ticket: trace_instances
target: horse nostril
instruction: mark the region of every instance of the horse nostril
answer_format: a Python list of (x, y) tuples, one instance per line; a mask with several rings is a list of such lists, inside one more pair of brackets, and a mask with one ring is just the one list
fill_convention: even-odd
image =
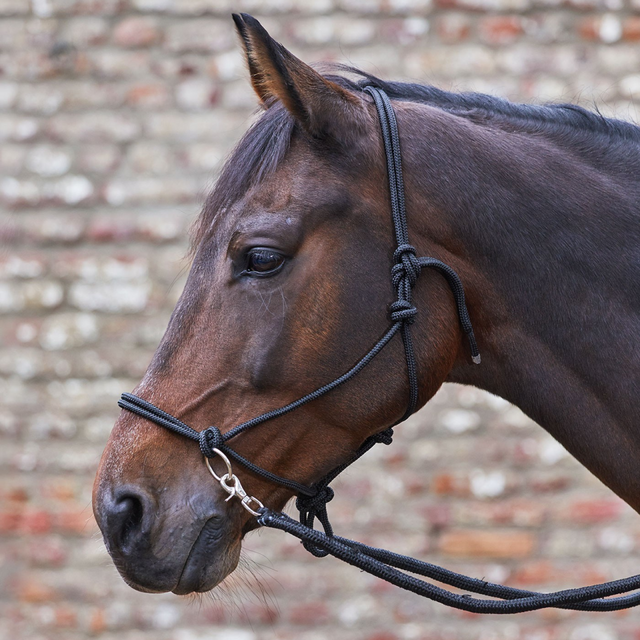
[(131, 536), (140, 530), (142, 522), (143, 508), (142, 504), (139, 498), (135, 496), (124, 496), (118, 500), (116, 508), (120, 514), (121, 520), (120, 542), (123, 547), (127, 546), (127, 542)]
[(109, 504), (105, 505), (105, 537), (109, 542), (109, 546), (117, 549), (125, 554), (135, 549), (139, 549), (141, 545), (145, 543), (148, 533), (148, 523), (152, 522), (154, 507), (152, 499), (143, 491), (137, 488), (129, 487), (123, 487), (115, 492)]

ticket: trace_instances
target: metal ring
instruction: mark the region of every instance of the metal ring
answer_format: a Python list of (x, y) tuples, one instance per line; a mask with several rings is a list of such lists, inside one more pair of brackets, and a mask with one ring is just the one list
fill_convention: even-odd
[[(222, 459), (225, 464), (227, 468), (227, 474), (229, 478), (234, 477), (232, 469), (231, 464), (228, 458), (223, 452), (216, 448), (212, 450)], [(205, 456), (204, 455), (204, 459), (207, 467), (211, 474), (217, 481), (222, 483), (222, 477), (218, 476), (212, 467), (210, 463), (210, 459)]]

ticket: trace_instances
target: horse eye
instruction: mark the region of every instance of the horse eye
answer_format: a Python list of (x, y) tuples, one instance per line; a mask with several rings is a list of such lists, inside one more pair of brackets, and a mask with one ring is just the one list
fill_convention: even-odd
[(274, 250), (263, 248), (255, 248), (250, 250), (247, 256), (247, 264), (246, 273), (250, 274), (265, 275), (273, 275), (285, 264), (285, 256)]

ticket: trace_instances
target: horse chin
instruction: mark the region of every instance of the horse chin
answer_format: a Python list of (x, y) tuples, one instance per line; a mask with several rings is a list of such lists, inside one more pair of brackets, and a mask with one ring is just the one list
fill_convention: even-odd
[(124, 566), (114, 557), (115, 563), (123, 580), (132, 588), (143, 593), (165, 593), (170, 591), (177, 595), (185, 595), (210, 591), (223, 581), (237, 566), (240, 557), (241, 545), (239, 540), (222, 549), (212, 550), (210, 533), (206, 525), (189, 551), (183, 565), (178, 565), (168, 572), (173, 576), (167, 575), (160, 576), (155, 571), (147, 572), (142, 567)]
[(225, 546), (220, 544), (217, 526), (208, 521), (203, 528), (190, 550), (177, 583), (171, 591), (177, 595), (182, 595), (210, 591), (226, 578), (237, 566), (240, 557), (241, 543), (239, 538)]

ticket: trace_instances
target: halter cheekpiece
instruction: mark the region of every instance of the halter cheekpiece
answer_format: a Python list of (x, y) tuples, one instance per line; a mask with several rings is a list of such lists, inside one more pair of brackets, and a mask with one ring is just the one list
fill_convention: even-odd
[[(409, 396), (406, 412), (399, 422), (403, 421), (415, 411), (418, 401), (418, 374), (410, 328), (419, 312), (412, 303), (412, 291), (422, 271), (429, 268), (437, 270), (445, 279), (452, 291), (461, 328), (468, 340), (472, 362), (480, 364), (480, 356), (466, 305), (463, 286), (454, 269), (432, 257), (419, 258), (408, 237), (399, 133), (394, 110), (386, 93), (379, 88), (368, 86), (363, 89), (372, 96), (380, 121), (387, 166), (392, 216), (397, 247), (394, 252), (391, 279), (397, 298), (388, 306), (391, 325), (374, 346), (348, 371), (334, 380), (291, 403), (248, 420), (223, 433), (214, 425), (200, 432), (134, 394), (124, 393), (118, 403), (120, 407), (197, 442), (212, 475), (229, 495), (227, 501), (237, 496), (245, 509), (255, 516), (260, 525), (285, 531), (299, 538), (307, 550), (317, 557), (331, 555), (400, 587), (452, 607), (478, 613), (514, 613), (550, 607), (595, 611), (617, 610), (640, 604), (640, 593), (608, 599), (602, 598), (640, 589), (640, 576), (583, 588), (546, 594), (511, 588), (467, 577), (425, 562), (335, 536), (328, 518), (326, 505), (335, 495), (329, 484), (347, 467), (363, 455), (377, 443), (392, 444), (393, 425), (366, 439), (347, 462), (337, 467), (311, 486), (274, 474), (254, 464), (232, 449), (227, 442), (239, 434), (270, 420), (286, 414), (326, 394), (354, 377), (376, 357), (398, 332), (401, 336), (407, 365)], [(256, 498), (246, 494), (238, 477), (232, 472), (231, 459), (254, 473), (297, 494), (296, 507), (300, 513), (300, 522), (266, 507)], [(424, 576), (457, 588), (492, 597), (499, 600), (479, 599), (451, 592), (408, 574), (403, 571)], [(218, 476), (208, 460), (217, 457), (226, 465), (227, 473)], [(313, 528), (316, 518), (322, 523), (324, 533)]]

